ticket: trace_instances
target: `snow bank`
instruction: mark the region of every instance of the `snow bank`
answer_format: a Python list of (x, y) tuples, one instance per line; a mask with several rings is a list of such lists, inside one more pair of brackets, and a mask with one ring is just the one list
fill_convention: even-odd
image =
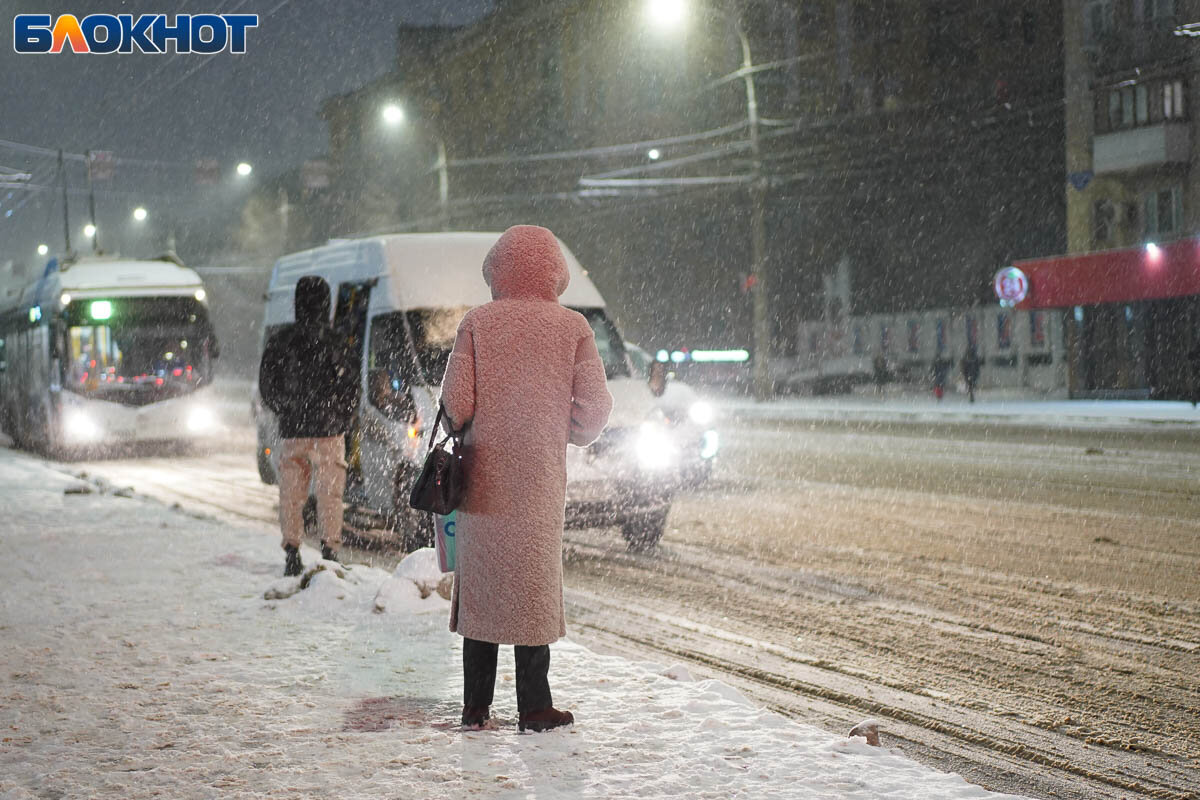
[(456, 725), (461, 703), (461, 640), (446, 629), (445, 610), (427, 552), (408, 558), (394, 571), (322, 561), (305, 547), (306, 576), (281, 581), (283, 556), (274, 530), (220, 524), (135, 498), (63, 493), (77, 481), (25, 456), (0, 450), (0, 535), (9, 556), (0, 560), (0, 623), (5, 645), (0, 656), (0, 797), (306, 797), (537, 798), (893, 798), (948, 799), (996, 797), (951, 774), (941, 774), (864, 739), (834, 736), (757, 707), (719, 681), (693, 681), (687, 670), (598, 655), (567, 640), (552, 645), (551, 681), (557, 705), (575, 712), (575, 727), (543, 734), (517, 734), (512, 648), (501, 648), (492, 731), (464, 732)]

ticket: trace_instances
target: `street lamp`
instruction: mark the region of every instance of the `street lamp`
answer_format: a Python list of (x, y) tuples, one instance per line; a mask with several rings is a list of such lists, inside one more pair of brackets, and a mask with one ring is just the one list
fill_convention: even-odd
[(676, 27), (682, 23), (686, 9), (684, 0), (649, 0), (646, 9), (647, 14), (652, 23), (657, 27), (663, 28)]
[(49, 249), (47, 245), (43, 243), (38, 245), (37, 250), (38, 255), (44, 256), (48, 254)]
[(253, 169), (249, 163), (245, 162), (239, 162), (236, 167), (236, 174), (242, 177), (247, 177), (252, 173)]
[[(436, 140), (437, 156), (435, 167), (438, 173), (439, 195), (438, 199), (439, 217), (439, 226), (442, 231), (447, 231), (449, 227), (448, 202), (448, 169), (445, 142), (443, 138), (434, 131), (434, 136)], [(380, 113), (385, 123), (391, 127), (395, 127), (404, 122), (406, 117), (403, 109), (398, 103), (392, 102), (384, 105)]]
[(85, 237), (91, 239), (96, 235), (97, 229), (94, 224), (89, 223), (84, 226), (83, 232)]
[[(722, 6), (720, 13), (732, 27), (740, 43), (742, 54), (741, 68), (734, 74), (742, 77), (745, 91), (746, 113), (751, 159), (751, 180), (749, 186), (752, 211), (751, 226), (751, 242), (752, 252), (750, 284), (753, 302), (753, 333), (754, 349), (752, 374), (755, 397), (760, 400), (768, 399), (772, 393), (768, 364), (771, 335), (767, 289), (767, 266), (765, 258), (765, 211), (767, 180), (762, 164), (759, 131), (759, 120), (754, 79), (754, 69), (749, 42), (736, 9)], [(651, 21), (659, 28), (679, 27), (685, 13), (685, 0), (647, 0), (646, 12)]]
[(132, 216), (135, 221), (140, 222), (145, 221), (148, 215), (146, 209), (143, 207), (139, 206), (132, 211)]
[(404, 112), (402, 107), (396, 103), (388, 103), (382, 109), (381, 114), (384, 120), (388, 125), (393, 126), (397, 125), (404, 121)]

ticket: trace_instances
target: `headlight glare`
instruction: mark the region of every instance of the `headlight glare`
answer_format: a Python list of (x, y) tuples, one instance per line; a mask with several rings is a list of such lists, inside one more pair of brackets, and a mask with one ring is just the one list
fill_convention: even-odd
[(643, 468), (654, 470), (662, 469), (670, 465), (675, 460), (675, 448), (665, 431), (660, 427), (648, 422), (641, 427), (636, 443), (636, 452), (638, 460)]
[(217, 423), (216, 418), (211, 409), (204, 407), (195, 407), (190, 412), (187, 421), (187, 427), (190, 432), (195, 433), (199, 433), (210, 432), (215, 428)]
[(689, 418), (696, 424), (702, 426), (706, 426), (712, 423), (715, 413), (712, 405), (704, 401), (697, 401), (691, 405), (688, 411)]
[(99, 426), (88, 415), (81, 411), (69, 411), (64, 420), (64, 430), (69, 438), (76, 441), (91, 441), (99, 438), (101, 432)]

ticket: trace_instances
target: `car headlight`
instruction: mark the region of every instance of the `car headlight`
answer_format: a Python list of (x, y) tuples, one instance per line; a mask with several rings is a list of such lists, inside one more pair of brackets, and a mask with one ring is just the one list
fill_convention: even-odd
[(688, 411), (689, 418), (697, 425), (704, 426), (711, 424), (715, 416), (715, 413), (712, 405), (704, 401), (697, 401), (691, 405)]
[(676, 456), (675, 447), (668, 435), (661, 427), (652, 423), (644, 423), (640, 429), (636, 442), (636, 454), (639, 462), (643, 468), (654, 470), (665, 468), (674, 462)]
[(712, 458), (717, 454), (719, 447), (719, 436), (717, 431), (713, 430), (707, 430), (703, 435), (701, 446), (700, 455), (701, 459), (708, 459)]
[(101, 430), (98, 424), (85, 413), (77, 410), (69, 411), (64, 420), (64, 430), (68, 438), (78, 441), (91, 441), (100, 437)]
[(215, 429), (217, 425), (217, 420), (211, 409), (204, 407), (195, 407), (190, 412), (187, 419), (187, 427), (190, 432), (195, 433), (200, 433), (209, 432)]

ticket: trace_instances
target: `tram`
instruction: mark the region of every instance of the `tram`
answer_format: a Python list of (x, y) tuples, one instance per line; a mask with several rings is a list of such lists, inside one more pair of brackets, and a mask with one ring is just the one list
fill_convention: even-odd
[(209, 437), (220, 428), (210, 388), (219, 348), (209, 318), (206, 292), (199, 275), (170, 254), (159, 259), (136, 260), (102, 256), (50, 261), (38, 281), (0, 292), (0, 424), (18, 446), (56, 456), (146, 441), (186, 441)]

